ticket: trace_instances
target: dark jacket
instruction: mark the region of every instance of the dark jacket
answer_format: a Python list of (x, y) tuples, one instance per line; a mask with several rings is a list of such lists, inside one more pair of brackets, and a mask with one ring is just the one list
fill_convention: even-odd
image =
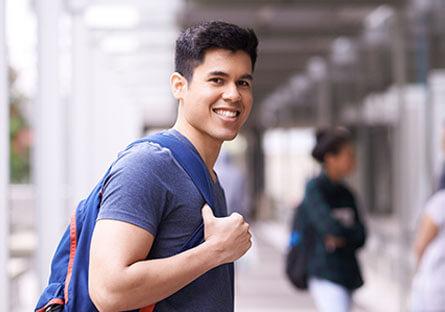
[[(350, 190), (343, 183), (333, 183), (324, 172), (317, 177), (309, 181), (306, 188), (302, 206), (305, 216), (304, 221), (308, 227), (315, 233), (315, 241), (312, 252), (309, 257), (309, 263), (308, 272), (310, 276), (326, 279), (343, 286), (351, 290), (353, 290), (363, 285), (363, 281), (358, 262), (356, 258), (356, 251), (364, 245), (366, 237), (366, 231), (359, 215), (354, 197)], [(339, 248), (332, 252), (327, 250), (325, 246), (324, 239), (325, 235), (331, 235), (343, 238), (346, 242), (346, 246)], [(349, 224), (343, 222), (340, 218), (334, 216), (342, 211), (348, 211), (351, 218)]]

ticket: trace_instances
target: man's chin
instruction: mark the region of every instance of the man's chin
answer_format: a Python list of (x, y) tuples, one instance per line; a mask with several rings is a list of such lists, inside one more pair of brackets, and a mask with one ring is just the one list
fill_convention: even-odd
[(232, 132), (230, 133), (224, 133), (218, 136), (218, 139), (222, 141), (231, 141), (235, 139), (238, 134), (238, 132)]

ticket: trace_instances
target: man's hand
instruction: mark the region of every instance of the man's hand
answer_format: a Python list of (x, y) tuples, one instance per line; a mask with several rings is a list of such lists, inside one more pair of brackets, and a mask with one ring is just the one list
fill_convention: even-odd
[(233, 213), (227, 217), (219, 218), (215, 217), (210, 207), (206, 203), (202, 210), (202, 214), (204, 222), (205, 239), (206, 243), (212, 244), (217, 252), (221, 264), (233, 262), (245, 254), (252, 244), (251, 239), (251, 234), (249, 231), (249, 225), (239, 213)]

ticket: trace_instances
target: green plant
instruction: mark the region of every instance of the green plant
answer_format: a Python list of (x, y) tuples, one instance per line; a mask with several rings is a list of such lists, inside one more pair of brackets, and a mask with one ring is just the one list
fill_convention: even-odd
[(23, 113), (23, 107), (27, 100), (27, 98), (20, 92), (16, 86), (17, 76), (17, 72), (11, 68), (9, 70), (9, 86), (10, 132), (10, 179), (12, 183), (26, 183), (30, 181), (30, 160), (31, 138), (31, 133), (29, 125)]

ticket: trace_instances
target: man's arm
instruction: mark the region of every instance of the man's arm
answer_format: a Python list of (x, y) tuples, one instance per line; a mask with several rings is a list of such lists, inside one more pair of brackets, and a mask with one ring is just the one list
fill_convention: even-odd
[(97, 222), (94, 232), (90, 251), (89, 288), (90, 295), (97, 308), (102, 312), (131, 310), (144, 307), (160, 301), (176, 292), (209, 270), (222, 264), (232, 262), (241, 257), (251, 246), (249, 226), (239, 214), (233, 214), (229, 217), (221, 218), (214, 217), (211, 209), (206, 204), (202, 212), (204, 221), (205, 233), (205, 242), (196, 247), (169, 258), (150, 260), (144, 260), (152, 246), (154, 238), (151, 234), (139, 227), (123, 222), (111, 220), (101, 220)]

